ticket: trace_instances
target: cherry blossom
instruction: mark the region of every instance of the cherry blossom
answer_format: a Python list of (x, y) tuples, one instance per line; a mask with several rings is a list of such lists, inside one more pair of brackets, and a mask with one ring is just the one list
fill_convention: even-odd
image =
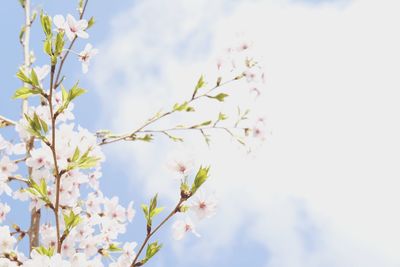
[(212, 217), (216, 212), (217, 202), (215, 196), (213, 195), (206, 197), (201, 193), (200, 192), (195, 195), (194, 200), (190, 206), (190, 210), (194, 212), (199, 220)]
[(55, 15), (53, 19), (53, 22), (56, 27), (56, 31), (59, 32), (64, 32), (65, 30), (68, 26), (64, 17), (65, 16), (59, 15)]
[(23, 263), (22, 267), (37, 267), (41, 266), (46, 267), (71, 267), (71, 264), (67, 261), (62, 259), (62, 258), (60, 254), (56, 254), (50, 257), (45, 255), (41, 255), (34, 250), (31, 254), (31, 259), (28, 260)]
[[(87, 29), (88, 24), (87, 20), (82, 19), (80, 20), (76, 20), (72, 15), (68, 14), (66, 18), (65, 28), (64, 26), (65, 34), (71, 42), (74, 38), (79, 37), (85, 39), (87, 39), (89, 36), (87, 32), (85, 32), (86, 27)], [(62, 22), (61, 18), (60, 20), (60, 24)]]
[(0, 226), (0, 254), (2, 254), (7, 253), (11, 251), (13, 247), (16, 242), (16, 240), (15, 238), (11, 236), (10, 231), (8, 226)]
[(121, 255), (118, 259), (117, 262), (115, 262), (109, 265), (109, 267), (118, 267), (129, 266), (132, 262), (136, 254), (134, 251), (135, 247), (136, 249), (137, 244), (136, 242), (132, 242), (130, 243), (125, 243), (122, 249), (123, 251)]
[(196, 231), (195, 227), (192, 221), (189, 217), (186, 217), (185, 220), (176, 220), (172, 227), (173, 231), (173, 235), (174, 239), (179, 240), (183, 239), (186, 233), (191, 232), (198, 237), (200, 237), (200, 236)]
[(128, 221), (128, 222), (132, 222), (133, 219), (136, 213), (136, 212), (133, 208), (133, 204), (134, 204), (132, 200), (128, 205), (127, 209), (126, 207), (125, 215)]
[(0, 223), (1, 223), (5, 220), (7, 213), (9, 213), (11, 209), (10, 208), (7, 204), (3, 203), (0, 202)]
[(4, 258), (0, 258), (0, 267), (16, 267), (19, 265), (15, 262), (13, 262), (8, 259)]
[(82, 71), (83, 73), (87, 73), (88, 71), (90, 61), (94, 56), (98, 54), (98, 49), (93, 48), (93, 47), (89, 42), (85, 47), (83, 51), (79, 53), (79, 61), (82, 62)]
[(14, 161), (10, 160), (11, 159), (7, 156), (5, 156), (1, 158), (0, 163), (0, 178), (5, 177), (11, 176), (18, 168), (17, 164), (14, 163)]
[(49, 74), (50, 70), (50, 66), (48, 65), (44, 65), (40, 67), (38, 66), (34, 67), (34, 70), (37, 76), (39, 81), (40, 81), (44, 80), (47, 75)]

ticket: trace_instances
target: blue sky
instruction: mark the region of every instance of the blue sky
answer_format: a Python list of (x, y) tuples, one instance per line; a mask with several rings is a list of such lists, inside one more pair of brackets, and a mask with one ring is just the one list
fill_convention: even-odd
[[(101, 49), (87, 77), (83, 76), (78, 61), (70, 60), (66, 67), (69, 83), (79, 80), (89, 92), (77, 100), (75, 107), (76, 122), (92, 131), (109, 127), (116, 131), (128, 130), (161, 107), (181, 98), (187, 86), (191, 86), (200, 73), (207, 72), (207, 65), (224, 45), (235, 41), (235, 30), (244, 32), (253, 42), (265, 65), (268, 79), (265, 97), (255, 105), (255, 111), (266, 115), (271, 133), (263, 149), (254, 156), (246, 157), (221, 136), (220, 144), (210, 150), (199, 146), (196, 137), (189, 138), (194, 144), (182, 147), (196, 152), (200, 163), (208, 160), (213, 163), (214, 179), (210, 184), (221, 197), (220, 213), (200, 228), (203, 237), (199, 239), (191, 236), (181, 243), (171, 240), (169, 227), (157, 237), (166, 245), (149, 266), (194, 266), (310, 267), (398, 266), (400, 259), (396, 250), (400, 241), (397, 188), (399, 173), (397, 169), (400, 130), (397, 126), (398, 75), (399, 41), (392, 33), (397, 25), (396, 1), (385, 0), (386, 6), (371, 0), (362, 1), (304, 0), (280, 1), (174, 1), (152, 0), (148, 1), (116, 1), (112, 4), (96, 2), (89, 5), (88, 12), (96, 17), (97, 23), (90, 31), (90, 42)], [(107, 196), (118, 195), (124, 205), (133, 199), (137, 207), (155, 191), (160, 191), (161, 201), (168, 205), (174, 202), (174, 183), (164, 177), (162, 167), (175, 145), (161, 139), (152, 144), (122, 144), (105, 148), (107, 160), (103, 167), (102, 188)], [(17, 1), (6, 1), (0, 11), (0, 21), (4, 27), (1, 46), (0, 114), (15, 118), (20, 103), (9, 98), (20, 84), (14, 76), (23, 56), (16, 36), (23, 17)], [(67, 1), (48, 1), (33, 2), (52, 14), (74, 12), (74, 6)], [(139, 210), (125, 240), (142, 241), (144, 222)], [(46, 63), (40, 55), (41, 46), (35, 47), (39, 66)], [(42, 36), (37, 26), (33, 32), (36, 45)], [(13, 212), (8, 220), (19, 220), (27, 218)], [(369, 19), (372, 11), (379, 19), (374, 23)], [(9, 131), (1, 131), (6, 135), (11, 136)]]

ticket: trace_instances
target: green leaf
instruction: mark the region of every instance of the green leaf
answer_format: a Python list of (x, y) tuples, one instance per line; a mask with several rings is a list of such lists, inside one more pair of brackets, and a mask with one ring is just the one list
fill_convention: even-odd
[(52, 42), (51, 38), (49, 38), (45, 40), (44, 43), (43, 47), (43, 51), (50, 56), (53, 56), (52, 46)]
[(176, 103), (173, 107), (173, 110), (178, 111), (183, 111), (187, 109), (188, 108), (188, 104), (185, 100), (185, 102), (181, 104)]
[(88, 25), (86, 29), (88, 29), (92, 27), (95, 23), (95, 20), (93, 16), (89, 19), (88, 24)]
[(71, 210), (69, 214), (63, 214), (63, 216), (65, 224), (66, 232), (68, 232), (68, 233), (81, 222), (82, 222), (82, 218), (78, 215), (80, 214), (76, 214)]
[(63, 105), (68, 99), (68, 93), (63, 85), (61, 83), (62, 98)]
[(112, 252), (119, 252), (123, 250), (123, 249), (117, 246), (116, 244), (112, 243), (111, 243), (108, 248), (109, 251)]
[(75, 98), (87, 92), (85, 89), (78, 87), (78, 83), (76, 83), (71, 89), (69, 92), (68, 98), (69, 102), (73, 101)]
[(220, 93), (214, 96), (209, 96), (207, 97), (215, 99), (217, 100), (221, 102), (222, 102), (226, 99), (225, 98), (229, 96), (229, 95), (224, 93)]
[(73, 157), (71, 159), (72, 163), (73, 162), (77, 161), (80, 155), (80, 151), (78, 147), (77, 146), (74, 152)]
[(48, 39), (50, 37), (52, 36), (51, 22), (51, 18), (47, 15), (42, 12), (40, 16), (40, 19), (43, 31)]
[(65, 42), (64, 39), (64, 34), (63, 32), (59, 32), (56, 37), (55, 50), (55, 55), (57, 56), (61, 54), (63, 50)]
[(162, 248), (162, 244), (158, 244), (158, 242), (152, 242), (154, 243), (150, 243), (147, 247), (145, 259), (142, 260), (141, 263), (144, 264), (149, 260)]
[(62, 99), (63, 103), (59, 108), (57, 111), (57, 113), (61, 113), (66, 109), (67, 109), (70, 103), (77, 97), (87, 92), (86, 91), (86, 90), (82, 88), (78, 87), (78, 81), (69, 91), (68, 93), (62, 84), (61, 83)]
[(148, 206), (146, 204), (142, 204), (141, 207), (144, 213), (146, 218), (148, 217), (149, 213)]
[(204, 77), (205, 76), (201, 75), (195, 87), (194, 92), (192, 98), (194, 98), (195, 97), (197, 93), (200, 88), (204, 87), (205, 84)]
[(25, 8), (25, 0), (19, 0), (20, 5), (21, 3), (22, 8)]
[(31, 193), (33, 195), (37, 197), (46, 203), (49, 204), (50, 202), (47, 189), (47, 185), (45, 179), (42, 178), (40, 181), (40, 184), (37, 184), (33, 179), (29, 179), (28, 185), (30, 186), (24, 190), (27, 191)]
[(196, 175), (194, 182), (192, 185), (191, 189), (191, 193), (194, 194), (202, 185), (208, 178), (209, 176), (209, 171), (210, 167), (207, 167), (203, 168), (202, 165)]
[(158, 194), (157, 194), (151, 199), (150, 204), (150, 210), (154, 209), (157, 205), (157, 200)]
[(150, 216), (152, 218), (156, 216), (164, 210), (164, 207), (157, 207), (159, 208), (155, 208), (151, 211)]
[(142, 137), (135, 137), (136, 140), (138, 140), (146, 142), (151, 142), (153, 139), (153, 135), (149, 134), (147, 134)]
[(32, 85), (34, 86), (39, 87), (39, 80), (37, 75), (35, 71), (34, 70), (33, 68), (31, 71), (30, 77), (31, 76)]
[(222, 121), (228, 119), (228, 118), (225, 114), (221, 113), (219, 113), (218, 118), (219, 121)]
[(100, 158), (89, 156), (89, 151), (90, 153), (91, 149), (90, 147), (84, 154), (80, 155), (80, 152), (78, 148), (76, 148), (67, 168), (69, 170), (71, 170), (77, 168), (86, 169), (95, 167), (100, 159)]
[(41, 92), (41, 90), (34, 89), (26, 87), (22, 87), (18, 89), (17, 89), (15, 93), (14, 94), (13, 98), (16, 99), (25, 99), (32, 95), (36, 94), (40, 94)]
[(34, 249), (40, 254), (46, 256), (51, 257), (53, 256), (55, 251), (55, 247), (44, 248), (46, 247), (43, 246), (39, 246), (41, 247), (35, 247)]
[(27, 77), (25, 73), (20, 69), (19, 70), (16, 75), (19, 79), (25, 83), (32, 84), (32, 83), (31, 79)]
[(34, 136), (44, 141), (46, 140), (45, 137), (45, 136), (48, 131), (48, 127), (44, 120), (42, 120), (35, 112), (33, 118), (31, 118), (26, 114), (24, 114), (26, 121), (27, 119), (28, 125), (27, 130)]

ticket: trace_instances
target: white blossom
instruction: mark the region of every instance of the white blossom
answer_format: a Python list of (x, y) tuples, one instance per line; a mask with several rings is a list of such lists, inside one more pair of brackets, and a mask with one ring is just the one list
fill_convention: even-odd
[(65, 33), (69, 40), (72, 41), (76, 36), (85, 39), (87, 39), (89, 36), (87, 32), (85, 32), (86, 27), (87, 29), (88, 24), (87, 20), (82, 19), (80, 20), (76, 20), (72, 15), (68, 14), (66, 18), (65, 28), (64, 26)]
[(1, 223), (5, 220), (7, 213), (9, 213), (11, 209), (10, 208), (7, 204), (3, 203), (0, 203), (0, 223)]
[(89, 42), (85, 47), (83, 51), (79, 53), (79, 61), (82, 62), (82, 72), (87, 74), (90, 62), (90, 61), (93, 57), (94, 56), (98, 54), (98, 49), (93, 48), (93, 47)]
[(194, 212), (199, 220), (212, 217), (216, 213), (217, 203), (216, 199), (214, 195), (211, 195), (207, 197), (205, 197), (205, 195), (200, 192), (199, 192), (194, 196), (194, 200), (190, 206), (190, 210)]
[(185, 220), (179, 220), (175, 221), (172, 227), (173, 231), (173, 235), (174, 239), (179, 240), (183, 239), (186, 233), (191, 232), (195, 235), (199, 237), (201, 236), (196, 232), (196, 230), (192, 220), (188, 217), (187, 216)]
[(10, 231), (8, 226), (1, 226), (0, 229), (0, 254), (6, 253), (10, 252), (13, 248), (14, 244), (16, 243), (16, 239), (15, 238), (11, 236)]

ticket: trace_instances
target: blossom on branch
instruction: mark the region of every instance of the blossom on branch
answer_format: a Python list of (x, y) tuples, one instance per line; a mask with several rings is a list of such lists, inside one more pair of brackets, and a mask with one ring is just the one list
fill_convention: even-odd
[(90, 61), (92, 58), (94, 56), (98, 54), (98, 49), (93, 48), (93, 47), (89, 42), (85, 47), (83, 51), (79, 53), (79, 61), (82, 62), (82, 71), (83, 73), (87, 73), (88, 71)]

